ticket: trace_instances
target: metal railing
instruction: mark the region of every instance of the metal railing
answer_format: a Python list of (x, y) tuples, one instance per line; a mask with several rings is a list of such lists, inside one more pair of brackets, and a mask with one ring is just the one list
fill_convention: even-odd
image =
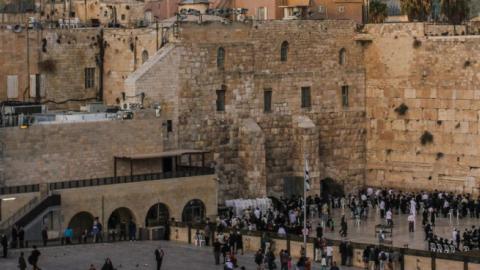
[[(214, 168), (200, 167), (179, 166), (175, 172), (164, 172), (145, 174), (111, 177), (92, 178), (88, 179), (74, 180), (70, 180), (50, 183), (48, 184), (49, 190), (55, 190), (76, 188), (96, 186), (117, 184), (126, 183), (148, 181), (152, 181), (166, 179), (188, 177), (214, 174)], [(33, 184), (29, 185), (25, 185), (1, 187), (0, 190), (0, 195), (14, 194), (23, 193), (38, 192), (40, 188), (40, 184)]]
[(1, 222), (0, 225), (0, 230), (8, 229), (9, 228), (18, 220), (32, 209), (35, 207), (39, 204), (38, 199), (38, 197), (35, 197), (28, 202), (28, 203), (23, 206), (11, 216), (7, 219)]

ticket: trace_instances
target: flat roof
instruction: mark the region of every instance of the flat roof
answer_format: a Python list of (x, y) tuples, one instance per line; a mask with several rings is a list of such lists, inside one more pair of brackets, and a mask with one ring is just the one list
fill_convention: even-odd
[(130, 159), (134, 160), (159, 158), (170, 157), (180, 156), (188, 154), (199, 154), (208, 153), (209, 151), (200, 150), (188, 149), (178, 149), (180, 150), (176, 150), (161, 152), (154, 153), (136, 154), (128, 155), (114, 156), (114, 158), (121, 159)]

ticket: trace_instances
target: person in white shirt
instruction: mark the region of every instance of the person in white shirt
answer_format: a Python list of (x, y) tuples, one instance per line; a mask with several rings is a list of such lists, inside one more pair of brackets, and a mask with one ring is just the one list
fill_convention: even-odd
[(409, 232), (414, 232), (415, 217), (414, 214), (411, 213), (408, 217), (407, 219), (409, 224)]
[(284, 237), (286, 236), (286, 232), (284, 227), (282, 226), (280, 226), (277, 233), (279, 235), (277, 236)]
[(393, 226), (392, 213), (391, 209), (388, 209), (386, 213), (386, 217), (387, 225), (392, 226)]
[(326, 248), (326, 253), (327, 265), (330, 266), (331, 266), (333, 257), (333, 248), (331, 244), (332, 243), (329, 243)]

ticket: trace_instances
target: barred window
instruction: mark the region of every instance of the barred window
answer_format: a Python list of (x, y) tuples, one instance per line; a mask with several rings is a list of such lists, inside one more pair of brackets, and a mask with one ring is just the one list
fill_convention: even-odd
[(95, 86), (95, 68), (85, 68), (85, 89), (92, 88)]

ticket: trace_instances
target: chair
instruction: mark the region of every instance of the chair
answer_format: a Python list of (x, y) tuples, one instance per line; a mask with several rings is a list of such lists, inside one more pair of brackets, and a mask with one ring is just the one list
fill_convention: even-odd
[(436, 244), (437, 246), (437, 252), (439, 253), (443, 253), (443, 249), (442, 244), (438, 243)]
[(450, 253), (455, 253), (456, 251), (456, 247), (454, 245), (450, 245)]
[(450, 248), (448, 244), (444, 244), (443, 247), (444, 253), (448, 254), (449, 252), (450, 254)]
[(436, 252), (436, 244), (432, 242), (430, 244), (430, 251), (432, 252)]

